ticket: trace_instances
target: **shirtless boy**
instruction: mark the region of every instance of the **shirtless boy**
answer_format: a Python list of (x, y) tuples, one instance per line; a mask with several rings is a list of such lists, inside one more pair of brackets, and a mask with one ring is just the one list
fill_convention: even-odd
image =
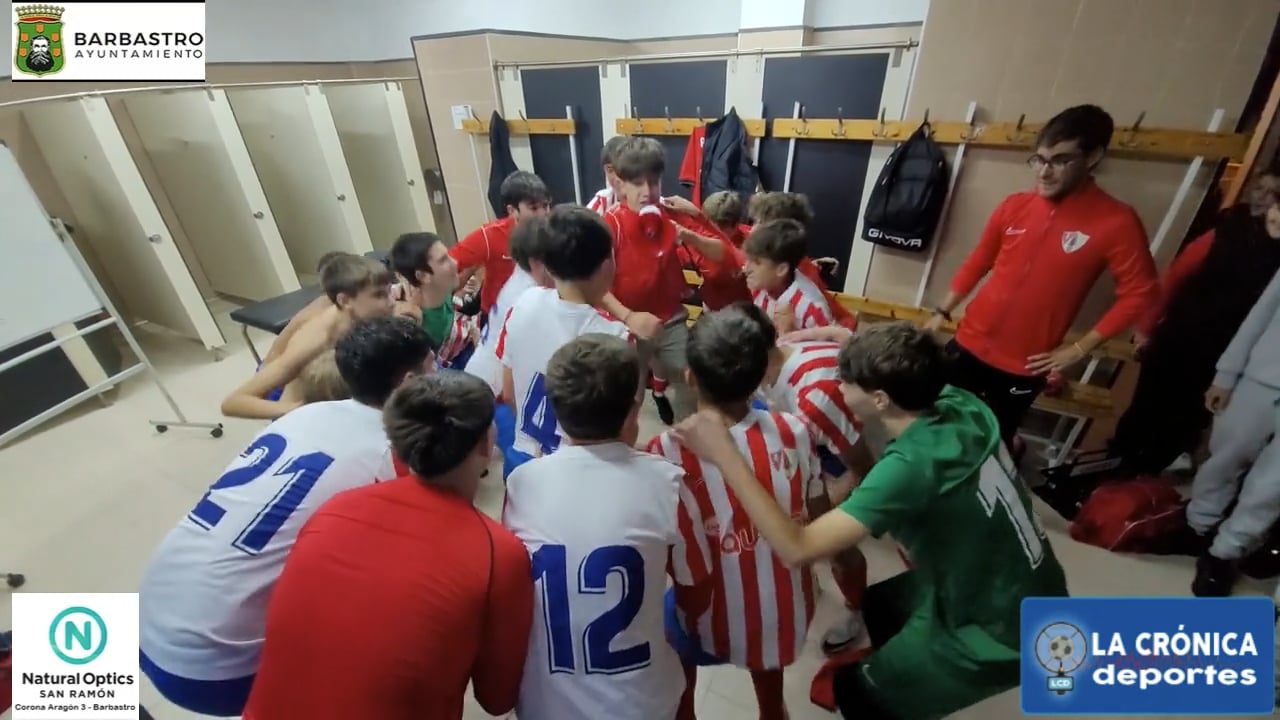
[[(311, 305), (303, 310), (311, 315), (297, 323), (296, 329), (288, 338), (280, 337), (264, 365), (251, 378), (225, 398), (221, 407), (224, 416), (273, 420), (303, 404), (302, 389), (297, 381), (304, 368), (325, 350), (332, 348), (337, 340), (355, 321), (390, 315), (393, 308), (389, 295), (392, 273), (381, 263), (370, 258), (343, 254), (322, 264), (321, 281), (329, 307)], [(276, 388), (284, 388), (278, 399), (267, 399)]]

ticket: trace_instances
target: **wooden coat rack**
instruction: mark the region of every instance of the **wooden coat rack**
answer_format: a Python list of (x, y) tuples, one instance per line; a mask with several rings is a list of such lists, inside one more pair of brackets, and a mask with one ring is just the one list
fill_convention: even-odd
[[(520, 120), (506, 120), (508, 131), (513, 135), (576, 135), (576, 121), (566, 118), (543, 118), (527, 119), (522, 116)], [(462, 120), (462, 129), (469, 134), (480, 135), (485, 135), (489, 133), (490, 125), (489, 121), (475, 118)]]
[[(623, 135), (663, 136), (690, 136), (696, 127), (712, 122), (718, 118), (622, 118), (615, 122), (616, 133)], [(748, 136), (752, 138), (764, 138), (767, 124), (764, 119), (744, 119), (743, 122)]]
[[(808, 118), (778, 118), (771, 122), (770, 137), (810, 140), (893, 142), (904, 141), (924, 123), (929, 122), (933, 140), (941, 144), (968, 144), (979, 146), (1033, 149), (1035, 139), (1044, 123), (1027, 123), (1025, 115), (1012, 122), (968, 123), (962, 121), (930, 120), (928, 110), (921, 120), (886, 120), (882, 109), (880, 119)], [(1143, 127), (1144, 113), (1130, 126), (1116, 128), (1111, 146), (1112, 152), (1176, 158), (1242, 159), (1251, 141), (1247, 134)]]

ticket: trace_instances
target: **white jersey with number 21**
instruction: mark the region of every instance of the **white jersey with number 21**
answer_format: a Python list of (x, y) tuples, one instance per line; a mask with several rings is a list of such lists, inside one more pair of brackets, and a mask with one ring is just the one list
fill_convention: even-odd
[(524, 292), (509, 313), (498, 340), (497, 355), (503, 366), (511, 370), (512, 375), (516, 425), (515, 449), (535, 457), (556, 451), (561, 441), (561, 432), (545, 390), (545, 372), (552, 355), (560, 348), (584, 334), (601, 333), (626, 338), (630, 337), (626, 326), (590, 306), (562, 300), (555, 289), (533, 288)]
[(523, 464), (510, 473), (503, 523), (528, 546), (535, 583), (534, 618), (516, 713), (521, 720), (563, 720), (571, 718), (608, 718), (612, 720), (649, 720), (674, 717), (685, 683), (679, 659), (665, 638), (663, 605), (669, 549), (678, 542), (677, 509), (682, 469), (660, 458), (618, 442), (589, 446), (567, 445), (553, 454)]
[(147, 657), (164, 671), (188, 679), (210, 681), (239, 679), (256, 673), (265, 627), (266, 605), (297, 534), (318, 506), (339, 492), (395, 477), (380, 410), (352, 400), (308, 404), (283, 416), (265, 428), (231, 464), (177, 526), (164, 538), (145, 572), (140, 591), (140, 646)]

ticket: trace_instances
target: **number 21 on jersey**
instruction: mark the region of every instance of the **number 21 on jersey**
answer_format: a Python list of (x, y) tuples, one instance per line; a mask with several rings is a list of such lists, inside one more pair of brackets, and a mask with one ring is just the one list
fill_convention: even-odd
[(614, 545), (597, 548), (585, 556), (578, 571), (575, 593), (583, 595), (607, 593), (609, 576), (618, 572), (621, 576), (622, 594), (616, 605), (587, 624), (581, 638), (581, 649), (577, 648), (572, 618), (575, 589), (571, 587), (568, 575), (566, 546), (561, 545), (543, 545), (531, 556), (532, 572), (542, 594), (544, 619), (548, 635), (550, 673), (575, 673), (579, 665), (579, 656), (587, 674), (620, 674), (644, 668), (650, 664), (651, 650), (647, 641), (617, 651), (610, 647), (614, 638), (631, 624), (640, 611), (645, 592), (644, 559), (634, 547)]
[[(205, 530), (211, 530), (225, 520), (245, 524), (232, 543), (234, 547), (249, 555), (259, 554), (300, 505), (322, 475), (333, 462), (333, 458), (325, 453), (314, 452), (282, 460), (287, 449), (287, 440), (279, 434), (269, 433), (258, 437), (241, 455), (249, 464), (226, 471), (209, 489), (188, 515), (188, 519)], [(274, 493), (263, 492), (264, 505), (240, 517), (227, 518), (228, 511), (217, 502), (219, 492), (246, 485), (265, 475), (269, 471), (273, 471), (267, 477), (274, 480), (279, 487)]]

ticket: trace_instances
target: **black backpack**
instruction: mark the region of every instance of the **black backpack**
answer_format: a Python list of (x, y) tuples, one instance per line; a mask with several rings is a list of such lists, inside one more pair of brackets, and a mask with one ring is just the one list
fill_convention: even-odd
[(862, 238), (871, 243), (913, 252), (923, 252), (927, 247), (937, 226), (945, 202), (949, 178), (949, 169), (942, 149), (931, 139), (930, 124), (924, 123), (890, 155), (872, 191), (865, 211)]

